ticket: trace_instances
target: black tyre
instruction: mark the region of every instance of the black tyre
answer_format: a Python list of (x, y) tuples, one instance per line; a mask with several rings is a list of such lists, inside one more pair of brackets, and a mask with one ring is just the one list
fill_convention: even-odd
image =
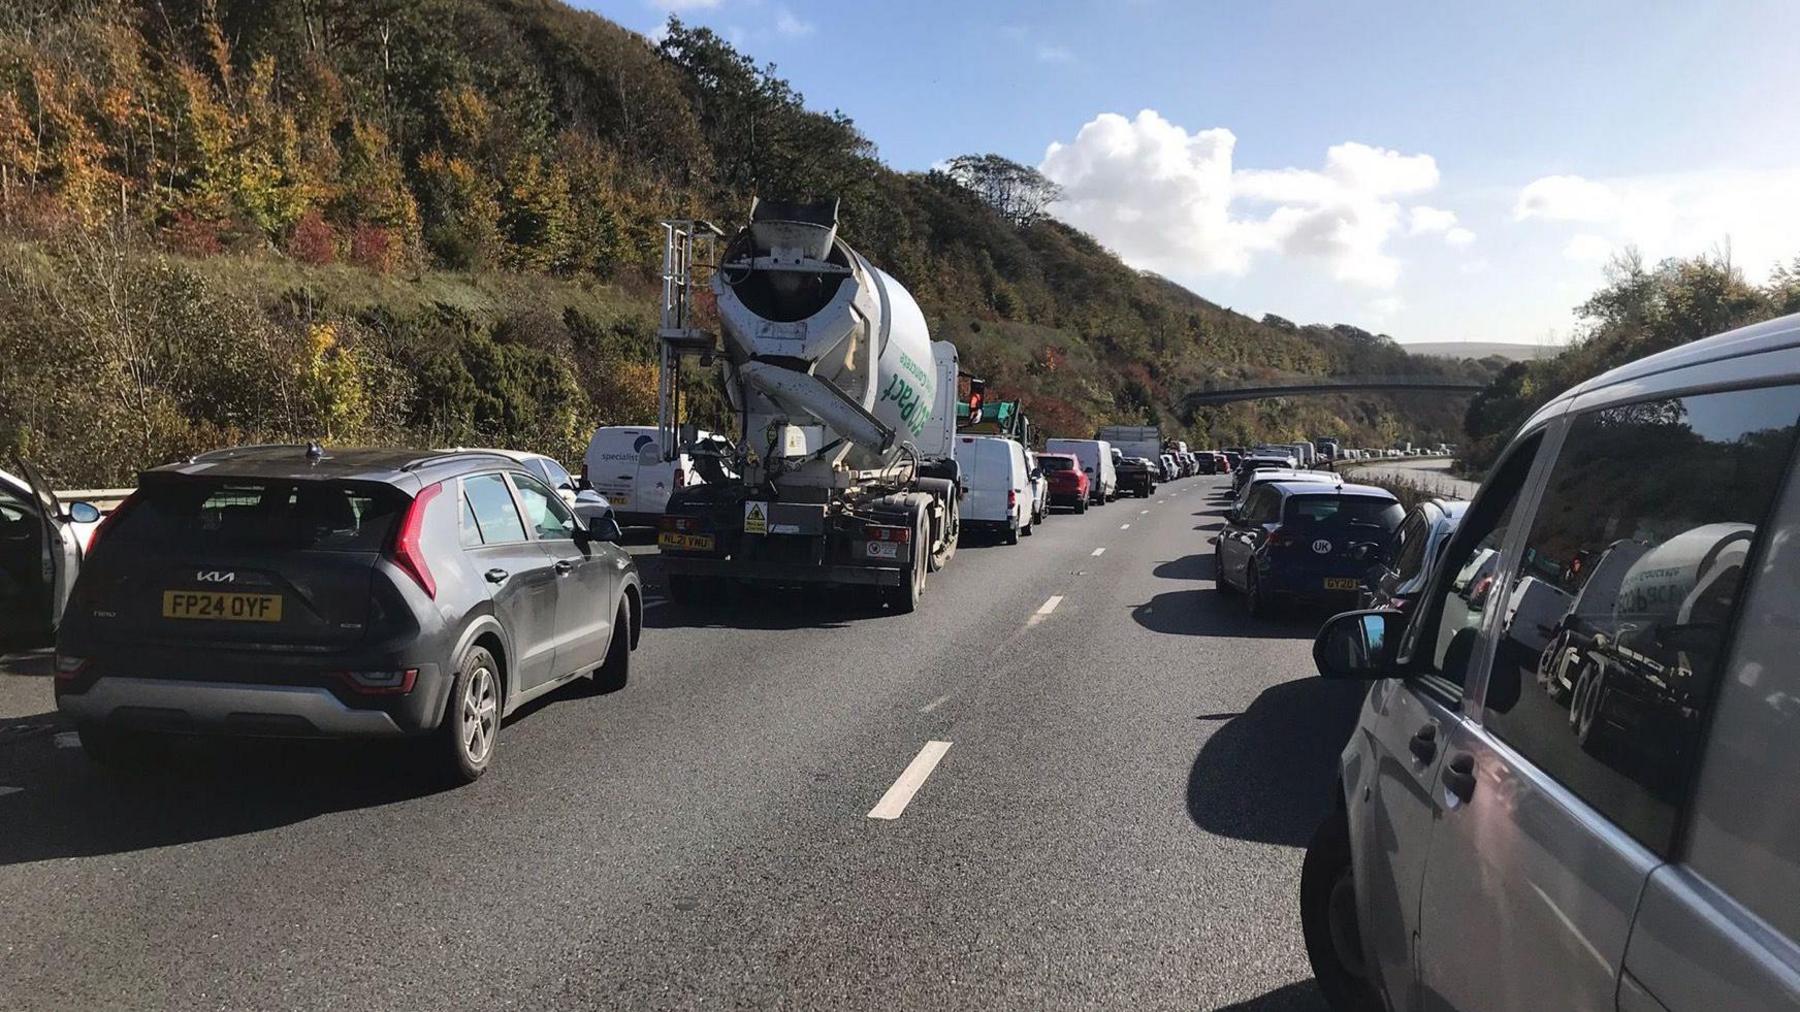
[(922, 536), (924, 525), (922, 515), (915, 514), (913, 536), (910, 543), (913, 547), (912, 567), (907, 574), (907, 582), (901, 586), (891, 586), (882, 588), (885, 601), (893, 611), (902, 614), (909, 614), (915, 611), (922, 596), (927, 573), (927, 563)]
[(1030, 537), (1034, 533), (1035, 527), (1035, 517), (1033, 522), (1026, 525), (1020, 531), (1021, 536)]
[(472, 647), (458, 665), (445, 717), (436, 737), (434, 767), (452, 784), (470, 783), (480, 778), (492, 762), (501, 721), (502, 673), (492, 654), (484, 647)]
[(156, 749), (158, 743), (153, 733), (94, 724), (78, 724), (77, 732), (83, 752), (91, 760), (104, 767), (121, 772), (140, 772), (145, 770)]
[(1078, 500), (1074, 508), (1074, 512), (1078, 514), (1084, 514), (1088, 509), (1088, 499), (1084, 497)]
[(1348, 827), (1342, 812), (1335, 812), (1318, 827), (1308, 845), (1302, 867), (1300, 897), (1303, 937), (1317, 983), (1331, 1008), (1359, 1012), (1381, 1008), (1380, 998), (1369, 976), (1357, 918)]
[(1020, 537), (1020, 531), (1018, 527), (1009, 524), (1003, 536), (1003, 542), (1007, 545), (1018, 545)]
[(960, 535), (960, 513), (958, 501), (953, 497), (948, 500), (947, 516), (948, 526), (943, 539), (943, 547), (941, 551), (931, 551), (929, 561), (929, 569), (933, 572), (942, 570), (954, 555)]
[(598, 693), (610, 693), (625, 687), (629, 679), (632, 652), (631, 641), (631, 607), (629, 601), (622, 600), (614, 621), (614, 626), (607, 653), (601, 666), (594, 671), (591, 677), (594, 690)]
[(1583, 675), (1586, 680), (1585, 691), (1578, 691), (1571, 712), (1574, 719), (1577, 741), (1584, 750), (1599, 755), (1607, 743), (1607, 723), (1604, 711), (1608, 700), (1609, 690), (1604, 666), (1591, 663), (1584, 668)]
[(1256, 572), (1254, 559), (1246, 567), (1244, 595), (1248, 615), (1256, 620), (1270, 617), (1272, 610), (1271, 602), (1265, 594)]

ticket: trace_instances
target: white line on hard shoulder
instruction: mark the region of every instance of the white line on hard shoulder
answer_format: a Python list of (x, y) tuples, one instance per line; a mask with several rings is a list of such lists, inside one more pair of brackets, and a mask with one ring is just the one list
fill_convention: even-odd
[(951, 746), (950, 742), (928, 741), (866, 817), (874, 819), (893, 820), (899, 818), (915, 795)]
[(951, 694), (946, 694), (923, 706), (920, 712), (925, 713), (929, 713), (934, 711), (952, 698)]
[(1103, 554), (1106, 550), (1104, 546), (1095, 549), (1091, 554), (1094, 556), (1099, 556)]

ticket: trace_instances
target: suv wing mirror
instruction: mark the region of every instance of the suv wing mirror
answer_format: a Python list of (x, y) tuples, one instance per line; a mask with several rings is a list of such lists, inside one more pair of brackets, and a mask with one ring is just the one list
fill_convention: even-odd
[(1381, 609), (1341, 613), (1328, 620), (1317, 635), (1313, 649), (1315, 665), (1320, 675), (1326, 678), (1353, 680), (1373, 680), (1398, 677), (1402, 674), (1397, 661), (1398, 644), (1405, 627), (1406, 616), (1398, 611)]

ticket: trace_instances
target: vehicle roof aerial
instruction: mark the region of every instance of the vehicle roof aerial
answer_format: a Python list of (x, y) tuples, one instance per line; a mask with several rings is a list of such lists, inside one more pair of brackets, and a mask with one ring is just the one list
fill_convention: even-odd
[(413, 486), (427, 484), (465, 469), (473, 463), (485, 461), (495, 465), (519, 466), (516, 459), (494, 451), (442, 451), (401, 448), (348, 448), (322, 447), (322, 454), (312, 458), (305, 443), (238, 447), (211, 451), (144, 471), (144, 476), (173, 474), (216, 477), (378, 481)]

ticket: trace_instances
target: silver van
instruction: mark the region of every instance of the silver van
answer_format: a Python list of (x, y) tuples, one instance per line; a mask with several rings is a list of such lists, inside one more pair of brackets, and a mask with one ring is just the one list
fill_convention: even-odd
[(1800, 1008), (1800, 624), (1800, 471), (1793, 466), (1800, 404), (1800, 316), (1789, 316), (1667, 351), (1589, 380), (1543, 407), (1522, 427), (1483, 484), (1410, 613), (1367, 610), (1334, 616), (1320, 631), (1313, 652), (1321, 676), (1372, 682), (1356, 731), (1342, 754), (1332, 812), (1309, 843), (1299, 891), (1305, 940), (1320, 985), (1336, 1008), (1673, 1010)]

